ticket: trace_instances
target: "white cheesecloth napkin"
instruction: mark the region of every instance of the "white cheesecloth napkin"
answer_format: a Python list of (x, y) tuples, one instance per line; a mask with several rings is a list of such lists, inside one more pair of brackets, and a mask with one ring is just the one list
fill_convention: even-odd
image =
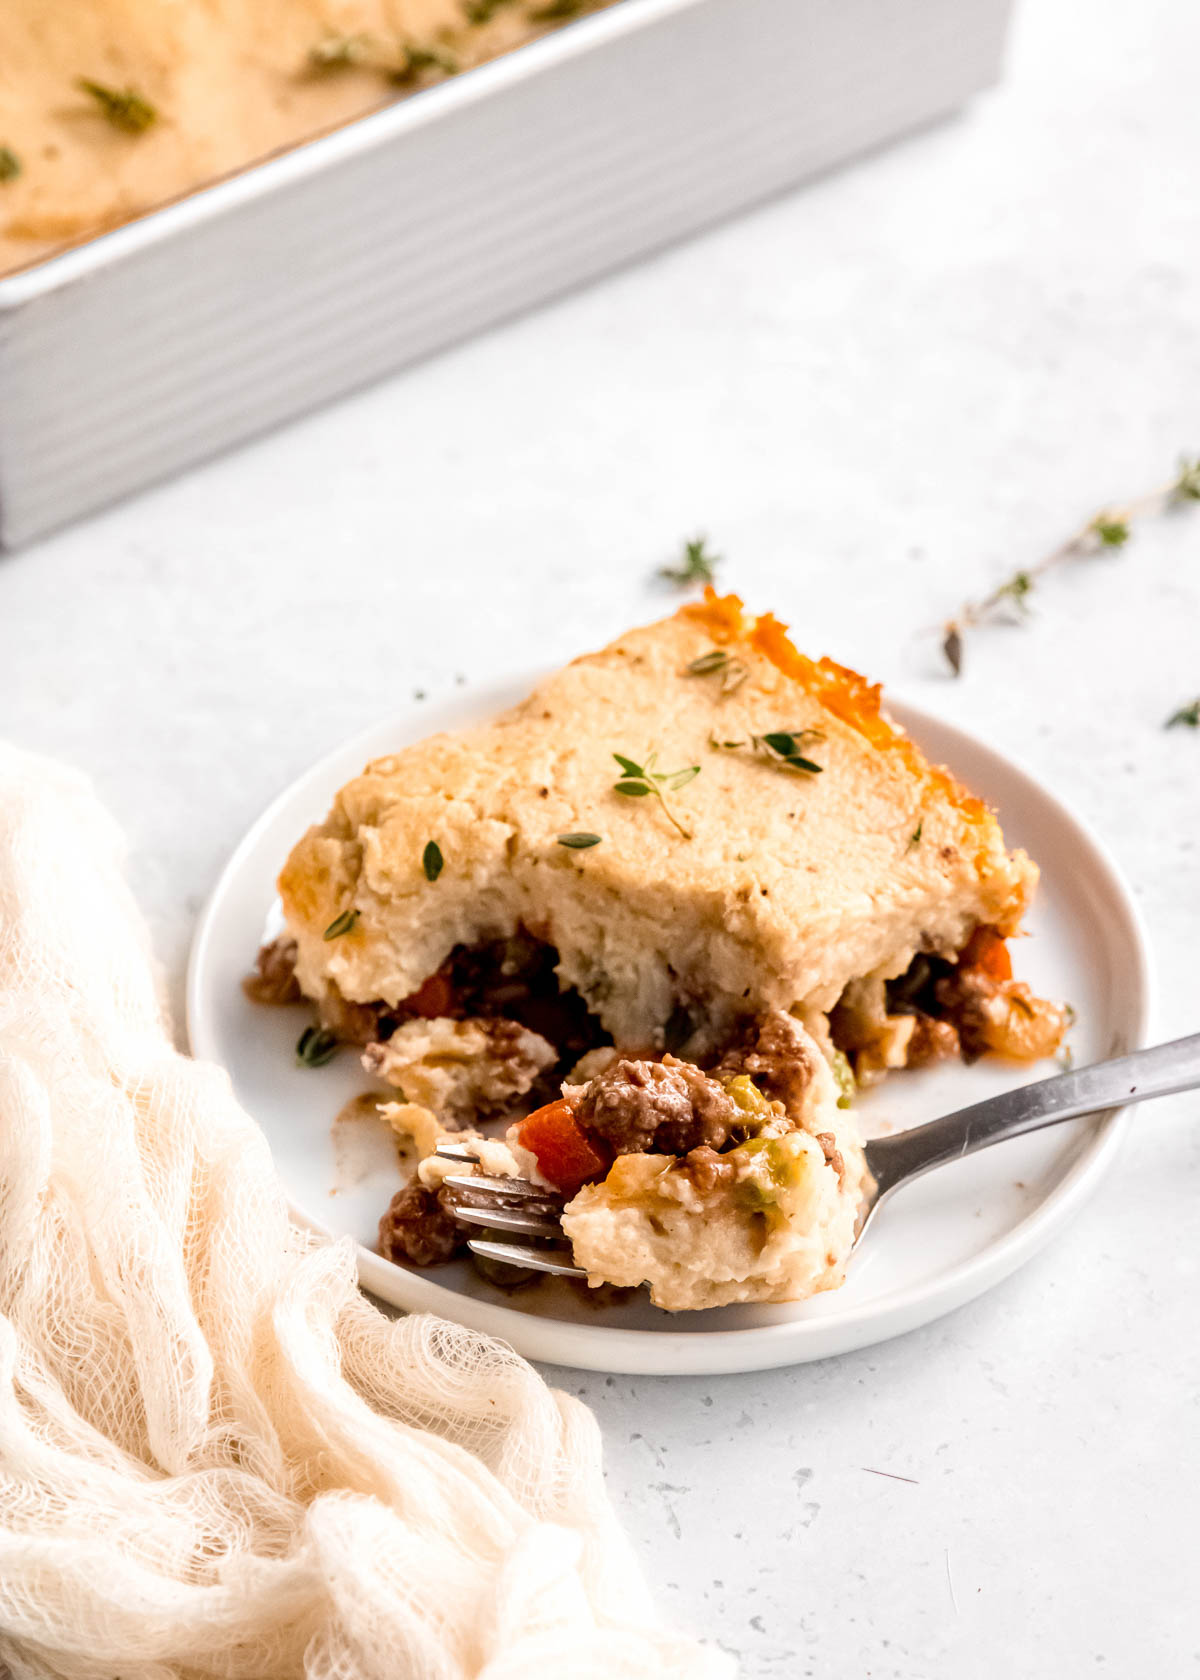
[(321, 1244), (291, 1223), (264, 1139), (220, 1072), (173, 1049), (145, 928), (121, 875), (122, 838), (80, 775), (0, 744), (0, 1673), (74, 1680), (291, 1680), (634, 1680), (728, 1680), (729, 1660), (661, 1627), (602, 1487), (598, 1428), (585, 1406), (551, 1389), (505, 1345), (425, 1315), (391, 1322), (359, 1293), (350, 1243)]

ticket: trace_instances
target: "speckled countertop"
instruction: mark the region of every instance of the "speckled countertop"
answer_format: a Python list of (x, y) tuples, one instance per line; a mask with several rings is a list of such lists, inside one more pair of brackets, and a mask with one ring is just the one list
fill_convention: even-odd
[[(271, 795), (318, 755), (411, 695), (577, 651), (668, 605), (650, 575), (684, 535), (706, 529), (740, 592), (794, 622), (800, 641), (886, 679), (1015, 753), (1096, 825), (1132, 880), (1155, 943), (1162, 1037), (1200, 1028), (1200, 735), (1160, 727), (1169, 711), (1200, 692), (1200, 514), (1147, 525), (1127, 551), (1066, 567), (1040, 591), (1028, 626), (978, 636), (962, 683), (946, 681), (924, 626), (1047, 550), (1084, 515), (1167, 476), (1180, 450), (1200, 451), (1199, 8), (1185, 0), (1036, 0), (1021, 13), (1006, 86), (955, 121), (0, 564), (0, 730), (88, 768), (131, 837), (131, 869), (178, 996), (194, 916), (234, 842)], [(1200, 1100), (1140, 1110), (1120, 1164), (1080, 1219), (1035, 1261), (992, 1294), (917, 1334), (831, 1363), (740, 1378), (656, 1380), (551, 1374), (596, 1407), (607, 1441), (610, 1485), (670, 1613), (741, 1655), (745, 1675), (830, 1680), (1072, 1680), (1079, 1676), (1190, 1676), (1200, 1663), (1195, 1557)]]

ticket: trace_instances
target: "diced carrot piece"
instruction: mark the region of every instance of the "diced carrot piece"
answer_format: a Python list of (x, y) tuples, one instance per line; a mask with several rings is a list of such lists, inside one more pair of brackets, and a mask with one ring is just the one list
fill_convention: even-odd
[(981, 925), (975, 931), (960, 956), (960, 965), (965, 968), (976, 968), (998, 982), (1012, 979), (1011, 959), (1004, 939), (993, 927)]
[(439, 970), (426, 979), (418, 990), (402, 1001), (401, 1007), (422, 1018), (430, 1019), (450, 1015), (454, 999), (452, 980)]
[(570, 1103), (562, 1098), (532, 1112), (519, 1126), (517, 1133), (518, 1141), (535, 1156), (540, 1171), (564, 1195), (573, 1196), (585, 1183), (603, 1177), (612, 1161), (576, 1122)]

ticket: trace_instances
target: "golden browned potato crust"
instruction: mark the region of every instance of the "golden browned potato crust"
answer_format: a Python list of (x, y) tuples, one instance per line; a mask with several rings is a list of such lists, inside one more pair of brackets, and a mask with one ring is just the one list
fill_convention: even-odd
[[(339, 792), (329, 816), (297, 844), (279, 879), (288, 928), (298, 942), (298, 980), (312, 998), (334, 985), (349, 1000), (397, 1003), (417, 990), (454, 947), (507, 937), (522, 927), (557, 948), (561, 981), (578, 989), (618, 1043), (653, 1050), (680, 1006), (708, 1024), (715, 1042), (736, 1018), (777, 1009), (828, 1012), (852, 979), (900, 975), (919, 951), (952, 956), (980, 923), (1010, 934), (1019, 924), (1038, 874), (1024, 852), (1008, 852), (996, 819), (888, 722), (874, 689), (842, 668), (796, 655), (773, 619), (749, 620), (732, 597), (707, 602), (635, 631), (560, 670), (504, 716), (469, 731), (438, 735), (375, 762)], [(668, 796), (670, 816), (654, 797), (623, 797), (614, 752), (670, 772), (696, 765), (700, 773)], [(820, 774), (786, 770), (760, 738), (783, 730), (799, 737)], [(563, 847), (556, 837), (581, 830), (601, 837), (586, 851)], [(326, 941), (324, 930), (346, 911), (358, 911), (350, 933)], [(443, 864), (432, 880), (426, 864), (431, 842)]]

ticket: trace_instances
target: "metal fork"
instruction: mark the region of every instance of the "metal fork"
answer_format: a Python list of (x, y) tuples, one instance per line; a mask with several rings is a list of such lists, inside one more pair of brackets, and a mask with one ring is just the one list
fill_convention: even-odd
[[(470, 1238), (467, 1247), (480, 1256), (520, 1268), (583, 1279), (587, 1273), (572, 1263), (560, 1222), (563, 1199), (521, 1178), (465, 1174), (448, 1176), (442, 1184), (456, 1193), (450, 1208), (458, 1223), (556, 1243), (558, 1248), (536, 1247), (527, 1243)], [(435, 1151), (439, 1157), (465, 1165), (478, 1164), (479, 1156), (463, 1146), (445, 1145)]]
[[(917, 1127), (867, 1142), (864, 1150), (873, 1185), (866, 1193), (854, 1247), (858, 1246), (879, 1207), (903, 1185), (940, 1166), (1009, 1139), (1076, 1118), (1200, 1087), (1200, 1033), (1011, 1090)], [(452, 1211), (459, 1222), (559, 1246), (540, 1247), (528, 1242), (471, 1238), (467, 1245), (476, 1254), (517, 1267), (571, 1277), (585, 1277), (587, 1273), (573, 1264), (560, 1224), (561, 1202), (526, 1179), (465, 1175), (450, 1176), (444, 1181), (464, 1198)], [(468, 1149), (447, 1145), (437, 1150), (437, 1155), (469, 1166), (480, 1159)]]

